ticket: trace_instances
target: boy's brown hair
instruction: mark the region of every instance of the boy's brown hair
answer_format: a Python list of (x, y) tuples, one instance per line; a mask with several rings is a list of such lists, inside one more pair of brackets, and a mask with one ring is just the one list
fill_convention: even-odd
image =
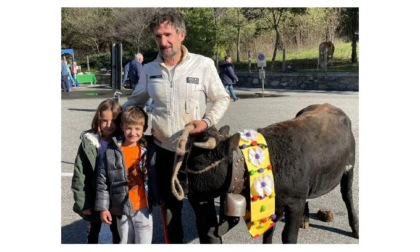
[(145, 131), (146, 131), (148, 127), (148, 116), (146, 112), (141, 108), (137, 106), (129, 106), (126, 110), (122, 112), (120, 120), (121, 126), (124, 125), (138, 125), (136, 124), (143, 125), (144, 132)]

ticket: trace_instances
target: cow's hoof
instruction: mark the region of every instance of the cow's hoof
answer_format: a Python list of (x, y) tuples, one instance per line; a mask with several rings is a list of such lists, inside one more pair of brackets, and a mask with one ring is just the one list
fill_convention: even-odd
[(327, 222), (332, 222), (334, 220), (334, 216), (332, 211), (326, 210), (319, 210), (317, 214), (318, 218), (322, 221)]
[(352, 236), (357, 239), (359, 239), (359, 233), (357, 232), (352, 232)]
[(307, 229), (309, 228), (309, 221), (302, 221), (301, 226), (300, 224), (300, 228)]

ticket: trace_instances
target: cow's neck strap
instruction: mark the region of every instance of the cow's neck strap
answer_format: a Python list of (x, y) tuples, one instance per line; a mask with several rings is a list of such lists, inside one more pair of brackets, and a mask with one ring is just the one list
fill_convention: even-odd
[(244, 187), (244, 180), (245, 166), (244, 157), (242, 152), (239, 147), (238, 147), (233, 150), (232, 155), (232, 174), (230, 186), (228, 192), (237, 194), (241, 193)]
[(275, 205), (274, 178), (273, 176), (267, 144), (263, 135), (253, 130), (246, 130), (240, 133), (241, 137), (239, 141), (239, 147), (243, 154), (249, 175), (250, 189), (250, 207), (247, 211), (245, 217), (244, 217), (249, 231), (252, 237), (258, 237), (274, 225), (275, 213), (274, 215)]

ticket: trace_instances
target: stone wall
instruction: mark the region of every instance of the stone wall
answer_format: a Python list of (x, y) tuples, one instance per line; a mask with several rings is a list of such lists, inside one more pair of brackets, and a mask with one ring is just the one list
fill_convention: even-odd
[[(359, 77), (358, 73), (327, 72), (301, 73), (265, 73), (264, 88), (269, 89), (278, 89), (301, 90), (316, 90), (339, 91), (359, 91)], [(261, 88), (262, 84), (258, 73), (237, 73), (239, 80), (237, 87)]]
[(110, 85), (111, 81), (111, 75), (109, 74), (99, 73), (95, 73), (96, 79), (97, 79), (97, 83), (95, 84), (106, 84)]
[[(299, 73), (266, 73), (264, 84), (264, 88), (269, 89), (278, 89), (301, 90), (315, 90), (338, 91), (359, 91), (359, 77), (358, 73), (329, 72)], [(234, 86), (237, 87), (261, 88), (262, 86), (258, 73), (254, 73), (236, 72), (240, 82)], [(111, 81), (110, 74), (96, 74), (97, 84), (110, 84)]]

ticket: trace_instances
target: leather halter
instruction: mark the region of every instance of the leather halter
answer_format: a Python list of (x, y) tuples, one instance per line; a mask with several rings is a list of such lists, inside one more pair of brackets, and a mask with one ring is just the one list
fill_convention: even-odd
[[(232, 172), (231, 181), (229, 186), (228, 193), (237, 193), (237, 194), (241, 193), (244, 187), (244, 183), (245, 181), (244, 177), (245, 171), (245, 160), (242, 152), (238, 146), (232, 150)], [(186, 164), (184, 170), (180, 170), (180, 172), (192, 174), (200, 174), (216, 167), (226, 158), (219, 159), (221, 160), (216, 161), (212, 164), (201, 170), (197, 171), (189, 169)], [(188, 148), (187, 156), (186, 160), (188, 160), (190, 152), (190, 148)]]
[(230, 186), (228, 190), (228, 192), (238, 194), (242, 192), (244, 185), (245, 162), (243, 161), (245, 160), (242, 151), (238, 148), (240, 147), (236, 147), (232, 152), (232, 176)]

